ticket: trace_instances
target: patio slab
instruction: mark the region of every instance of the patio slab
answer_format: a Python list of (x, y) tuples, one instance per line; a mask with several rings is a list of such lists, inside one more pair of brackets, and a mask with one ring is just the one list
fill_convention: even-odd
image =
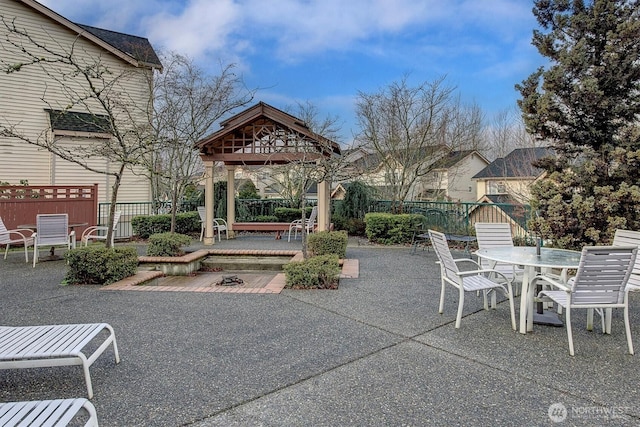
[[(283, 290), (280, 294), (239, 296), (223, 293), (102, 291), (97, 286), (60, 286), (66, 270), (65, 261), (41, 263), (33, 269), (18, 252), (11, 252), (7, 261), (0, 260), (0, 323), (8, 325), (107, 322), (114, 326), (122, 360), (117, 366), (109, 356), (99, 358), (91, 368), (95, 404), (101, 426), (165, 426), (434, 425), (556, 425), (548, 413), (566, 417), (563, 425), (640, 425), (638, 378), (640, 357), (627, 355), (621, 313), (614, 313), (612, 336), (584, 330), (585, 316), (574, 315), (576, 356), (569, 356), (565, 328), (534, 327), (534, 333), (523, 336), (510, 328), (507, 304), (499, 303), (496, 310), (483, 311), (481, 298), (466, 298), (461, 329), (454, 329), (456, 296), (449, 292), (443, 316), (437, 313), (440, 282), (433, 252), (411, 253), (411, 247), (385, 247), (349, 245), (346, 257), (360, 261), (359, 278), (344, 278), (336, 291)], [(0, 376), (0, 401), (82, 397), (86, 391), (83, 378), (78, 366), (45, 369), (5, 370)], [(301, 242), (274, 241), (272, 236), (262, 239), (241, 238), (215, 245), (231, 249), (243, 247), (293, 249)], [(636, 348), (640, 345), (640, 294), (631, 295), (631, 325)]]

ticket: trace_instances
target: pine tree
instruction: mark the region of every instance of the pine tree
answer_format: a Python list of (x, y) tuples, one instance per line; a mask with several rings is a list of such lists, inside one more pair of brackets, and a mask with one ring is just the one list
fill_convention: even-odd
[(523, 97), (518, 103), (528, 130), (535, 137), (548, 143), (556, 151), (557, 157), (543, 160), (537, 164), (548, 172), (547, 177), (532, 188), (532, 204), (540, 216), (530, 225), (547, 238), (551, 238), (556, 246), (578, 248), (585, 244), (608, 242), (616, 228), (640, 229), (640, 9), (638, 0), (536, 0), (533, 11), (541, 28), (534, 31), (533, 44), (549, 62), (548, 67), (541, 67), (516, 87)]

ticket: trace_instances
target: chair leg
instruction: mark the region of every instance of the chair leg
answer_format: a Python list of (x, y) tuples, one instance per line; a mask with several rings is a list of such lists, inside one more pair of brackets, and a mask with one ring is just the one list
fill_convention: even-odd
[[(28, 263), (28, 245), (25, 244), (24, 246), (25, 254), (25, 262)], [(7, 248), (8, 250), (8, 245)], [(6, 253), (5, 256), (6, 258)]]
[(634, 354), (634, 351), (630, 327), (629, 316), (628, 303), (624, 308), (624, 315), (625, 325), (626, 335), (628, 346), (629, 353), (632, 355)]
[(509, 285), (508, 284), (508, 289), (509, 293), (508, 297), (509, 301), (511, 319), (512, 327), (513, 331), (517, 330), (515, 314), (515, 310), (513, 294), (513, 288)]
[(37, 262), (38, 258), (39, 248), (34, 243), (33, 265), (33, 267), (34, 269)]
[(460, 327), (463, 310), (464, 300), (464, 292), (461, 287), (459, 294), (459, 302), (456, 319), (455, 328), (457, 329)]
[(201, 227), (200, 241), (203, 241), (204, 231), (204, 223)]
[(612, 308), (605, 308), (607, 309), (602, 309), (604, 322), (603, 333), (609, 334), (610, 336), (611, 332), (612, 312)]
[(4, 259), (6, 259), (8, 254), (9, 247), (10, 245), (8, 243), (4, 246), (6, 246), (5, 254), (4, 255)]
[(443, 312), (444, 307), (445, 291), (445, 284), (444, 280), (441, 279), (441, 291), (439, 307), (439, 314), (442, 314)]
[(574, 356), (574, 349), (572, 337), (571, 317), (570, 313), (571, 313), (570, 307), (568, 305), (566, 308), (566, 316), (567, 332), (569, 344), (569, 351), (571, 356)]
[[(587, 324), (586, 328), (588, 331), (592, 331), (593, 329), (593, 325), (594, 309), (590, 308), (588, 309), (587, 310)], [(603, 334), (604, 332), (604, 327), (603, 329)]]

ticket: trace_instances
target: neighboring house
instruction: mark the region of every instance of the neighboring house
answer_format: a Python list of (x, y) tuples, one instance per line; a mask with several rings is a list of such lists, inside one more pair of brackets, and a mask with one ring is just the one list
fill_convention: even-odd
[[(51, 49), (68, 52), (73, 49), (74, 55), (89, 64), (99, 61), (114, 75), (126, 75), (119, 84), (129, 103), (128, 107), (144, 112), (150, 105), (150, 84), (154, 69), (161, 69), (161, 64), (148, 39), (74, 23), (33, 0), (0, 0), (0, 35), (0, 61), (3, 65), (24, 62), (26, 58), (7, 39), (18, 39), (8, 31), (6, 25), (13, 25), (41, 44), (45, 44)], [(23, 66), (20, 71), (8, 74), (0, 72), (0, 125), (13, 126), (26, 137), (33, 139), (42, 138), (72, 147), (111, 137), (106, 116), (100, 115), (98, 108), (92, 114), (75, 106), (67, 112), (68, 99), (61, 88), (52, 82), (43, 69), (37, 66)], [(0, 181), (16, 184), (27, 179), (30, 185), (82, 185), (98, 183), (99, 202), (109, 202), (113, 177), (88, 171), (82, 167), (53, 155), (48, 151), (13, 138), (0, 136)], [(118, 202), (148, 201), (152, 198), (150, 181), (143, 176), (126, 171), (119, 193)], [(109, 166), (105, 158), (94, 158), (89, 163), (97, 169), (105, 170)], [(138, 114), (141, 126), (148, 121), (147, 114)]]
[(478, 199), (477, 194), (477, 187), (471, 178), (490, 164), (487, 159), (475, 150), (465, 150), (463, 151), (453, 151), (438, 161), (431, 173), (418, 181), (417, 188), (418, 200), (441, 200), (461, 202), (474, 202)]
[[(477, 200), (476, 186), (471, 178), (489, 164), (488, 160), (475, 150), (451, 151), (444, 146), (426, 148), (423, 158), (434, 158), (435, 164), (425, 163), (425, 167), (432, 169), (426, 175), (417, 178), (409, 193), (409, 200), (445, 200), (452, 201), (473, 202)], [(368, 153), (361, 150), (350, 152), (352, 168), (357, 171), (358, 179), (377, 189), (383, 198), (389, 197), (389, 173), (395, 173), (400, 174), (399, 170), (390, 170), (378, 153)], [(388, 164), (394, 163), (388, 160)]]
[(544, 171), (533, 166), (534, 161), (553, 155), (553, 151), (548, 147), (517, 148), (503, 158), (498, 158), (482, 170), (472, 177), (477, 183), (478, 200), (482, 201), (487, 198), (491, 199), (497, 196), (508, 196), (508, 199), (519, 203), (528, 204), (530, 197), (530, 187), (532, 183), (543, 175)]

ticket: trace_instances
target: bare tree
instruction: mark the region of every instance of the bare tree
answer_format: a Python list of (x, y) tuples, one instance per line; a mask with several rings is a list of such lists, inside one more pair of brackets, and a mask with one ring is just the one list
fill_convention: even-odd
[[(19, 122), (8, 122), (4, 117), (0, 123), (0, 135), (17, 139), (29, 144), (45, 149), (57, 156), (93, 172), (113, 176), (106, 245), (110, 245), (118, 192), (125, 171), (141, 165), (152, 147), (150, 128), (146, 119), (148, 104), (139, 100), (150, 99), (150, 94), (130, 93), (132, 79), (144, 82), (144, 75), (152, 72), (147, 68), (119, 67), (111, 65), (105, 58), (85, 50), (79, 35), (71, 45), (65, 45), (49, 34), (35, 38), (24, 29), (16, 26), (14, 21), (8, 21), (0, 17), (7, 36), (1, 41), (5, 52), (11, 53), (0, 58), (0, 65), (5, 73), (10, 74), (35, 69), (46, 79), (46, 85), (40, 99), (50, 111), (52, 125), (36, 136), (28, 133), (26, 124)], [(93, 133), (102, 136), (88, 139), (84, 142), (73, 141), (55, 136), (53, 129), (55, 122), (70, 117), (91, 128)], [(105, 159), (106, 163), (98, 161)]]
[(255, 90), (246, 90), (241, 77), (235, 74), (233, 65), (221, 65), (219, 75), (209, 75), (189, 58), (173, 53), (164, 57), (165, 71), (153, 78), (153, 91), (154, 95), (153, 116), (149, 119), (153, 123), (154, 135), (158, 149), (150, 159), (148, 169), (157, 195), (166, 194), (171, 201), (171, 232), (175, 231), (175, 217), (186, 188), (201, 176), (203, 169), (202, 163), (194, 144), (209, 132), (218, 120), (232, 111), (247, 104), (253, 100)]
[(395, 82), (375, 93), (368, 94), (359, 91), (356, 109), (360, 130), (357, 139), (362, 146), (376, 154), (383, 167), (388, 196), (391, 200), (393, 209), (399, 212), (402, 208), (402, 202), (408, 199), (413, 188), (417, 181), (430, 173), (437, 167), (438, 161), (451, 151), (463, 147), (472, 147), (478, 145), (482, 119), (482, 114), (477, 106), (465, 106), (460, 103), (459, 98), (453, 98), (454, 88), (447, 86), (444, 77), (431, 82), (425, 82), (413, 87), (408, 84), (406, 75), (399, 82)]

